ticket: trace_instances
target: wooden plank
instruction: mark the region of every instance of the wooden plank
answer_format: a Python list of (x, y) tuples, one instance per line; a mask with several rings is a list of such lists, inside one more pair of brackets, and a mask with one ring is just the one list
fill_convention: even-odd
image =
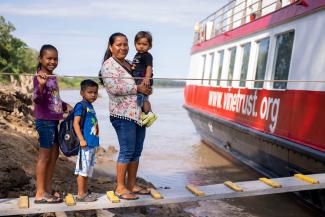
[(115, 203), (119, 203), (120, 201), (120, 199), (115, 195), (113, 191), (108, 191), (106, 192), (107, 198), (108, 198), (110, 202)]
[(67, 206), (75, 206), (76, 204), (76, 202), (72, 194), (70, 193), (68, 193), (65, 198), (65, 202)]
[(97, 217), (113, 217), (116, 215), (114, 213), (110, 212), (107, 210), (99, 209), (101, 210), (96, 210), (96, 213)]
[(296, 174), (293, 176), (301, 180), (311, 184), (318, 184), (319, 182), (319, 181), (309, 177), (302, 174)]
[(21, 208), (29, 208), (29, 197), (27, 196), (20, 196), (18, 202), (18, 207)]
[(163, 196), (160, 194), (161, 193), (156, 190), (152, 188), (149, 189), (150, 191), (151, 196), (155, 199), (163, 199)]
[(68, 206), (64, 203), (54, 204), (34, 204), (34, 198), (30, 198), (30, 207), (27, 209), (17, 209), (18, 198), (10, 199), (11, 198), (0, 199), (0, 211), (1, 215), (21, 215), (51, 212), (64, 212), (95, 209), (102, 209), (139, 206), (156, 205), (185, 202), (215, 199), (233, 198), (251, 196), (272, 194), (317, 189), (325, 189), (325, 174), (319, 174), (309, 175), (309, 177), (318, 180), (320, 184), (310, 184), (297, 179), (294, 177), (290, 177), (274, 179), (272, 180), (282, 185), (282, 188), (271, 188), (270, 186), (266, 185), (258, 180), (235, 183), (246, 191), (240, 192), (236, 192), (222, 184), (209, 185), (205, 186), (199, 186), (200, 191), (205, 192), (205, 196), (197, 197), (185, 188), (175, 189), (163, 189), (159, 191), (165, 198), (158, 200), (152, 199), (151, 195), (140, 195), (138, 200), (127, 201), (122, 199), (120, 203), (113, 203), (109, 202), (105, 194), (100, 194), (97, 201), (89, 203), (78, 203), (74, 206)]
[(282, 186), (282, 185), (270, 179), (266, 178), (259, 178), (260, 181), (274, 188), (281, 188)]
[(58, 217), (67, 217), (67, 214), (64, 212), (55, 212), (55, 216)]
[(243, 192), (243, 189), (241, 187), (230, 181), (226, 181), (225, 180), (224, 185), (237, 192)]
[(197, 196), (203, 196), (206, 194), (202, 191), (201, 191), (195, 186), (191, 184), (188, 184), (187, 186), (186, 184), (186, 188), (192, 193)]

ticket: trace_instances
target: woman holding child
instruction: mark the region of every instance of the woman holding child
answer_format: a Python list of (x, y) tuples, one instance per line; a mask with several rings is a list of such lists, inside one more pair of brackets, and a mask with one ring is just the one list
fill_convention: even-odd
[(125, 60), (129, 49), (127, 37), (121, 33), (115, 33), (110, 36), (107, 49), (105, 55), (100, 74), (103, 78), (102, 81), (109, 96), (109, 102), (110, 120), (117, 134), (120, 148), (117, 164), (117, 185), (114, 192), (120, 199), (131, 200), (138, 199), (137, 194), (150, 194), (149, 190), (136, 184), (136, 177), (139, 164), (139, 160), (143, 147), (146, 129), (141, 123), (141, 108), (137, 104), (137, 93), (142, 93), (148, 95), (150, 95), (152, 91), (150, 85), (149, 87), (142, 84), (136, 85), (131, 73), (131, 64)]

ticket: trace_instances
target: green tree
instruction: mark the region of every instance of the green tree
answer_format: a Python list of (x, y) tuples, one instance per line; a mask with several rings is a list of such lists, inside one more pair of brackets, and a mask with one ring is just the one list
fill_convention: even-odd
[[(12, 33), (16, 29), (12, 23), (6, 21), (4, 17), (0, 16), (0, 72), (3, 73), (3, 72), (15, 74), (24, 73), (32, 73), (35, 71), (37, 63), (37, 51), (28, 47), (25, 42), (13, 36)], [(0, 76), (0, 80), (6, 80), (7, 76)]]

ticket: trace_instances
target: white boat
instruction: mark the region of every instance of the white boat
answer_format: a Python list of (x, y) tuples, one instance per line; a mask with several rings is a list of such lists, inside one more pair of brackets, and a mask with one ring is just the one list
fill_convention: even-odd
[[(325, 0), (234, 0), (195, 25), (194, 41), (191, 51), (189, 75), (184, 94), (185, 98), (185, 107), (203, 141), (216, 149), (229, 153), (262, 173), (272, 177), (287, 176), (297, 172), (305, 174), (325, 172), (325, 9)], [(304, 198), (325, 211), (325, 190), (305, 192)]]

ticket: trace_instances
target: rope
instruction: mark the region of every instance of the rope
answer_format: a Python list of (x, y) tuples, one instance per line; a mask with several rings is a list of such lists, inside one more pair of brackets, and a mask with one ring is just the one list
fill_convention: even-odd
[[(159, 80), (180, 81), (236, 81), (257, 82), (282, 82), (303, 83), (325, 83), (325, 80), (259, 80), (249, 79), (245, 80), (241, 79), (212, 79), (206, 78), (208, 79), (198, 78), (178, 78), (158, 77), (154, 77), (156, 78), (150, 78), (150, 79), (155, 80)], [(143, 77), (122, 77), (102, 76), (92, 76), (72, 75), (47, 75), (50, 77), (65, 78), (63, 77), (72, 78), (97, 78), (95, 79), (104, 78), (110, 78), (129, 79), (143, 79)], [(20, 74), (4, 73), (0, 73), (0, 75), (10, 75), (14, 76), (18, 75), (27, 76), (35, 76), (35, 74), (25, 73)]]

